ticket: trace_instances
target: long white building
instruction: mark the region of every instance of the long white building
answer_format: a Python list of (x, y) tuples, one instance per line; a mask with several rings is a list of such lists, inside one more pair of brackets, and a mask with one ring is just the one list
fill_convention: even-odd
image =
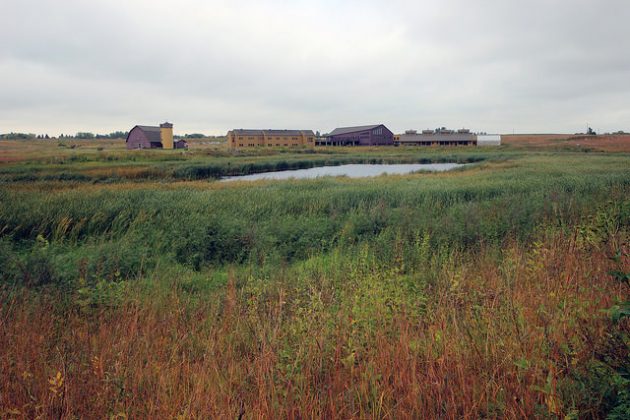
[(393, 136), (395, 145), (438, 146), (497, 146), (501, 144), (501, 135), (473, 134), (468, 129), (450, 130), (445, 128), (441, 128), (436, 130), (423, 130), (420, 134), (415, 130), (409, 130), (402, 134)]

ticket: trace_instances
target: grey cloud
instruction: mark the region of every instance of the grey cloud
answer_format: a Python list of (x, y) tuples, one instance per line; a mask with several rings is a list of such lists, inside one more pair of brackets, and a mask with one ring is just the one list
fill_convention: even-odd
[(626, 40), (630, 38), (630, 5), (625, 1), (610, 0), (598, 2), (582, 0), (534, 1), (450, 0), (436, 1), (266, 1), (138, 0), (115, 3), (104, 1), (9, 0), (3, 9), (6, 24), (0, 27), (0, 131), (105, 131), (168, 119), (176, 122), (176, 130), (221, 133), (233, 127), (303, 127), (327, 131), (338, 125), (384, 122), (396, 131), (441, 125), (462, 126), (488, 131), (578, 131), (586, 120), (603, 130), (630, 129), (630, 57)]

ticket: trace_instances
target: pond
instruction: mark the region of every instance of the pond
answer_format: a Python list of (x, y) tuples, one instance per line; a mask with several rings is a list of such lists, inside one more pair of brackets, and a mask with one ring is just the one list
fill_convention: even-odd
[(224, 177), (221, 181), (230, 181), (243, 180), (247, 181), (264, 180), (310, 179), (314, 178), (330, 176), (346, 176), (351, 178), (372, 177), (387, 174), (407, 174), (418, 171), (427, 171), (438, 172), (451, 170), (464, 165), (456, 163), (436, 163), (432, 164), (349, 164), (345, 165), (316, 167), (305, 169), (292, 170), (268, 172), (239, 176)]

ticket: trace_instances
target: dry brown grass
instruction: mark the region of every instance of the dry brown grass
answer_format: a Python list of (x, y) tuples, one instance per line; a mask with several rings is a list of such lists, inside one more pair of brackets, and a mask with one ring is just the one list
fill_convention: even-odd
[[(103, 155), (115, 157), (128, 157), (130, 153), (139, 154), (139, 153), (157, 156), (164, 153), (161, 149), (138, 151), (127, 151), (124, 139), (110, 139), (86, 140), (68, 139), (56, 140), (51, 139), (47, 140), (0, 140), (0, 164), (14, 163), (28, 161), (43, 161), (58, 160), (73, 156), (84, 156), (93, 158)], [(188, 139), (189, 149), (197, 151), (223, 151), (227, 147), (222, 143), (218, 143), (213, 139)], [(181, 153), (181, 149), (176, 151), (166, 151), (166, 153)]]
[(63, 140), (59, 141), (55, 140), (2, 140), (0, 143), (0, 163), (5, 163), (20, 162), (28, 160), (47, 160), (53, 158), (59, 159), (68, 156), (72, 155), (95, 154), (99, 152), (124, 152), (125, 148), (124, 140)]
[[(620, 245), (615, 237), (600, 249), (588, 246), (578, 237), (551, 236), (528, 250), (515, 245), (508, 248), (500, 262), (485, 253), (443, 268), (434, 280), (424, 316), (416, 319), (403, 307), (388, 318), (386, 305), (374, 304), (367, 328), (352, 307), (338, 304), (338, 295), (357, 293), (349, 288), (338, 291), (323, 279), (315, 283), (309, 296), (299, 296), (282, 281), (264, 292), (264, 298), (239, 285), (246, 281), (233, 273), (227, 285), (215, 297), (194, 304), (178, 290), (178, 279), (172, 279), (170, 290), (147, 295), (135, 291), (119, 308), (95, 308), (86, 312), (76, 309), (59, 309), (58, 297), (40, 293), (3, 291), (0, 318), (0, 417), (101, 418), (105, 417), (184, 418), (238, 417), (255, 418), (470, 418), (488, 417), (533, 418), (544, 412), (561, 417), (568, 414), (566, 390), (561, 387), (568, 377), (604, 354), (614, 329), (628, 330), (628, 323), (614, 326), (603, 311), (628, 294), (607, 273), (612, 264), (607, 255)], [(598, 411), (581, 411), (584, 417), (599, 417)]]
[(564, 148), (589, 149), (596, 151), (615, 152), (630, 152), (630, 135), (602, 135), (592, 136), (561, 134), (550, 134), (526, 135), (502, 135), (502, 144), (509, 145), (514, 147), (531, 149), (542, 148), (555, 148), (560, 147)]

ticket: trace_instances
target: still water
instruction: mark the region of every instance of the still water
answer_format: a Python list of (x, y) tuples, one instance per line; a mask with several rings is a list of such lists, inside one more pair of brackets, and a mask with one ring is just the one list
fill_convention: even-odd
[(418, 171), (433, 171), (437, 172), (450, 170), (464, 165), (463, 164), (451, 163), (436, 163), (434, 164), (352, 164), (336, 166), (327, 166), (304, 169), (268, 172), (239, 176), (225, 177), (221, 181), (231, 181), (242, 180), (249, 181), (266, 179), (267, 180), (308, 179), (329, 176), (346, 176), (351, 178), (372, 177), (384, 174), (406, 174)]

